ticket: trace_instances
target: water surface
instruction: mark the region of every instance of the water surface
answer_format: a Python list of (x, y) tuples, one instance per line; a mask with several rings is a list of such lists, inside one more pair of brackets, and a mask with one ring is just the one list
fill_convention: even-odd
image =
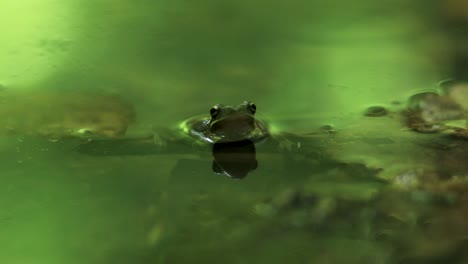
[[(1, 123), (0, 147), (1, 165), (0, 260), (4, 263), (326, 263), (463, 263), (467, 262), (466, 239), (466, 141), (443, 134), (419, 134), (406, 129), (400, 121), (399, 111), (405, 108), (405, 100), (417, 90), (436, 88), (438, 81), (452, 76), (451, 56), (444, 52), (455, 37), (436, 24), (441, 13), (438, 4), (398, 1), (389, 3), (326, 1), (203, 1), (195, 3), (184, 1), (94, 1), (46, 2), (47, 10), (37, 9), (37, 1), (30, 0), (30, 9), (36, 8), (38, 17), (20, 23), (12, 15), (2, 16), (1, 35), (8, 36), (0, 45)], [(235, 104), (250, 99), (257, 104), (259, 116), (272, 120), (279, 131), (296, 132), (294, 150), (285, 150), (270, 142), (255, 145), (258, 166), (240, 181), (213, 172), (213, 153), (210, 147), (198, 148), (189, 143), (170, 145), (165, 149), (144, 140), (138, 144), (115, 140), (90, 150), (82, 147), (88, 141), (78, 138), (51, 138), (35, 132), (54, 129), (66, 120), (76, 126), (109, 112), (115, 117), (126, 111), (125, 107), (104, 107), (107, 94), (121, 98), (134, 110), (135, 118), (129, 125), (128, 136), (136, 137), (150, 135), (153, 127), (170, 128), (188, 116), (205, 113), (216, 103)], [(364, 110), (371, 105), (383, 105), (391, 114), (381, 117), (365, 117)], [(0, 9), (28, 13), (7, 0)], [(93, 99), (80, 99), (75, 94), (84, 94)], [(332, 124), (333, 132), (320, 128)]]

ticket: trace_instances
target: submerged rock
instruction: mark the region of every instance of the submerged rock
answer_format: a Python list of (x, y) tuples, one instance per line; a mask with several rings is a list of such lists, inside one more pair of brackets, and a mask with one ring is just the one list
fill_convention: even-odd
[(96, 94), (85, 92), (72, 92), (28, 91), (22, 91), (20, 92), (5, 92), (3, 95), (3, 102), (0, 106), (0, 133), (7, 134), (34, 135), (42, 136), (51, 139), (58, 139), (70, 137), (93, 137), (114, 138), (124, 136), (130, 124), (134, 122), (135, 118), (135, 113), (133, 107), (117, 96)]
[(401, 111), (405, 126), (417, 132), (424, 133), (435, 133), (445, 131), (459, 137), (465, 137), (468, 133), (464, 131), (466, 126), (466, 113), (468, 109), (468, 86), (459, 85), (453, 86), (453, 83), (446, 84), (442, 87), (443, 93), (441, 94), (434, 91), (425, 91), (417, 93), (408, 98), (406, 110)]

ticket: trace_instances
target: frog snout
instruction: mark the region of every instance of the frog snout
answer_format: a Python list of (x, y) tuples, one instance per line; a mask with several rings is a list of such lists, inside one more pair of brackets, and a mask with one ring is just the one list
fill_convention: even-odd
[(236, 115), (238, 116), (231, 116), (213, 123), (211, 126), (211, 131), (216, 133), (217, 132), (223, 132), (228, 134), (235, 133), (242, 133), (246, 131), (251, 131), (254, 127), (254, 118), (250, 116), (240, 115)]

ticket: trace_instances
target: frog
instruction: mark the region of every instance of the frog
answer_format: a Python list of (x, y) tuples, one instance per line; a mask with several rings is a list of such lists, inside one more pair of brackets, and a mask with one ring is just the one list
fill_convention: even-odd
[(260, 142), (271, 135), (266, 122), (256, 118), (255, 117), (257, 109), (256, 105), (250, 101), (245, 101), (240, 104), (232, 106), (230, 105), (217, 104), (212, 107), (209, 112), (209, 116), (205, 115), (192, 117), (181, 122), (179, 126), (184, 133), (201, 142), (212, 144), (217, 143), (237, 142), (247, 140), (254, 142)]

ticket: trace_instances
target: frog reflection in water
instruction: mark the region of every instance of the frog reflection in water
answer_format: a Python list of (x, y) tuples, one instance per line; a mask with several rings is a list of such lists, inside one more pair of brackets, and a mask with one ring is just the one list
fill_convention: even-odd
[(256, 108), (256, 104), (246, 101), (236, 106), (227, 106), (219, 104), (216, 105), (211, 108), (209, 117), (194, 117), (182, 123), (181, 126), (184, 132), (203, 142), (210, 143), (219, 143), (236, 142), (246, 140), (257, 142), (269, 136), (269, 133), (265, 123), (255, 118)]

